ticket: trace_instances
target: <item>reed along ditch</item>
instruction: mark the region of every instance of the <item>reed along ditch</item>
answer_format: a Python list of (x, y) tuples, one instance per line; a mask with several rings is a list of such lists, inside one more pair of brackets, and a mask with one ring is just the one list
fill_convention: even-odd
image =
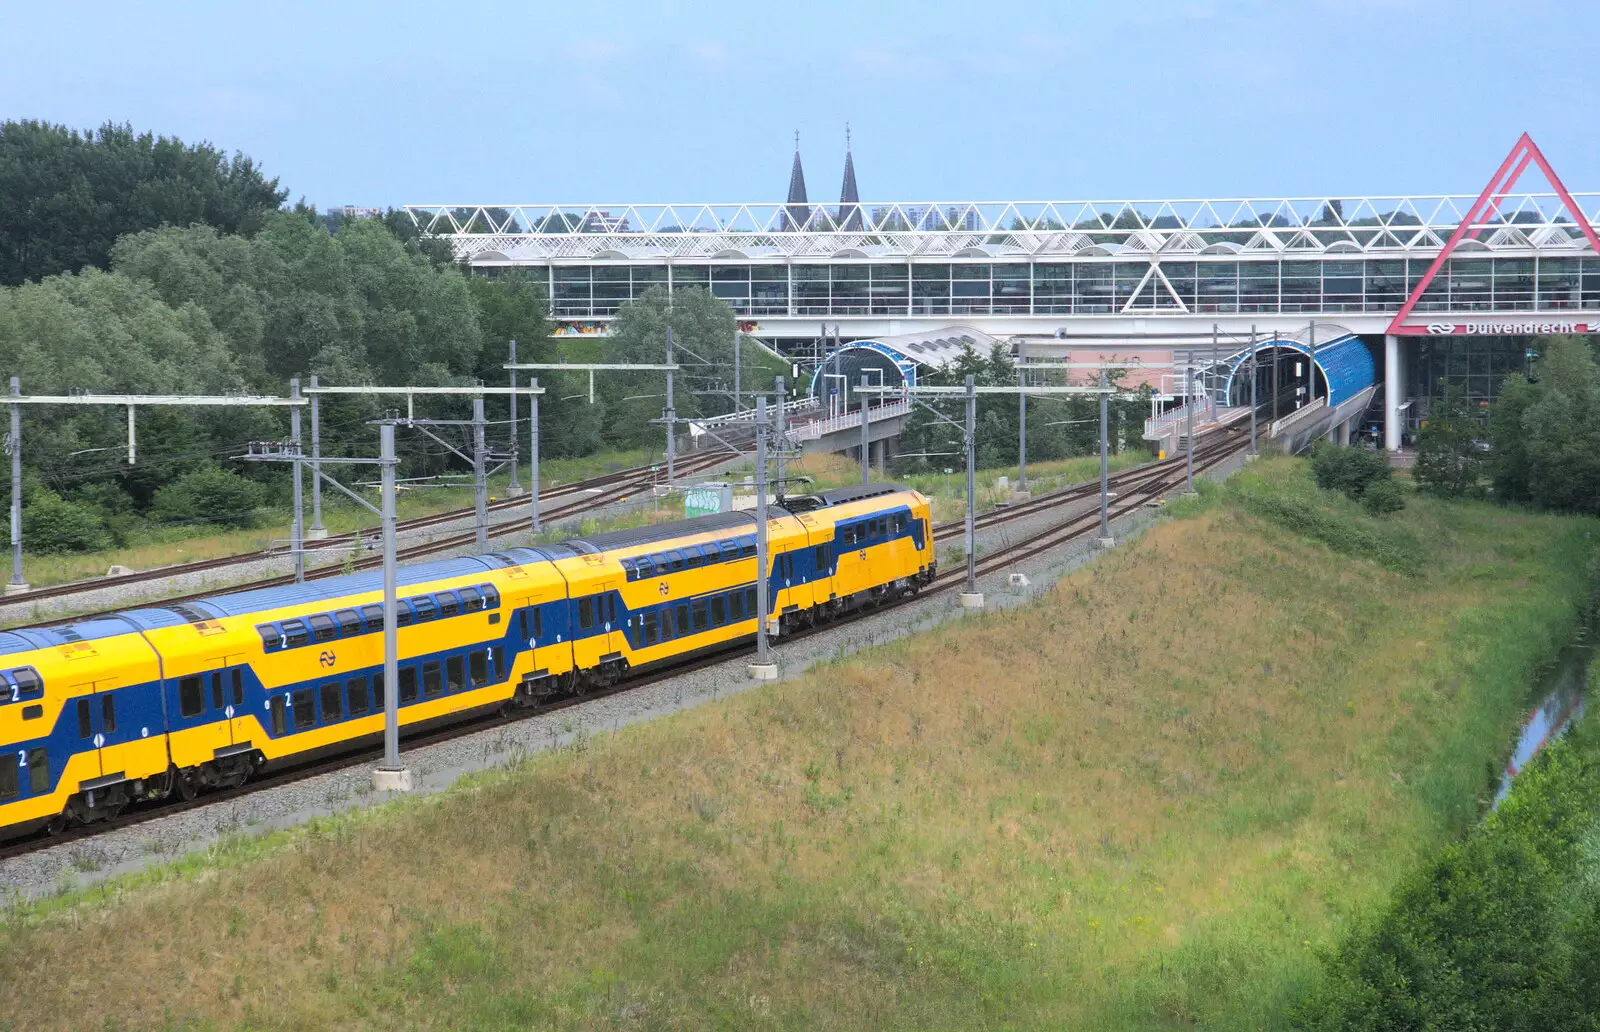
[(1517, 807), (1520, 788), (1486, 820), (1531, 694), (1589, 614), (1596, 522), (1413, 498), (1403, 512), (1380, 519), (1312, 485), (1300, 462), (1263, 459), (1015, 609), (967, 617), (669, 718), (580, 742), (441, 794), (340, 817), (294, 832), (230, 843), (161, 874), (10, 909), (0, 927), (0, 1020), (19, 1028), (214, 1028), (1275, 1029), (1292, 1027), (1319, 986), (1343, 984), (1324, 967), (1440, 854)]

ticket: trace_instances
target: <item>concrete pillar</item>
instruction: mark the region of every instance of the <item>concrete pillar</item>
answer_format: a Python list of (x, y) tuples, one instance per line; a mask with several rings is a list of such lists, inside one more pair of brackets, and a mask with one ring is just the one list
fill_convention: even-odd
[(1336, 443), (1341, 446), (1349, 446), (1351, 439), (1351, 426), (1349, 421), (1338, 424), (1337, 431)]
[(1400, 450), (1403, 424), (1399, 407), (1402, 403), (1403, 374), (1400, 343), (1397, 336), (1390, 334), (1385, 336), (1384, 443), (1387, 451), (1396, 451)]

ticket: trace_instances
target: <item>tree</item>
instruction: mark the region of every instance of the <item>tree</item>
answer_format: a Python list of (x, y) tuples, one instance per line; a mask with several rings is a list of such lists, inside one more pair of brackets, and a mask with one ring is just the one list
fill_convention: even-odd
[(1600, 373), (1589, 341), (1574, 337), (1554, 337), (1542, 343), (1538, 379), (1534, 383), (1516, 374), (1506, 377), (1490, 415), (1491, 452), (1489, 466), (1497, 498), (1547, 508), (1600, 514)]
[(110, 123), (91, 133), (36, 121), (0, 122), (0, 284), (15, 284), (89, 266), (108, 267), (113, 242), (126, 233), (163, 225), (209, 224), (229, 233), (252, 233), (287, 196), (244, 155), (229, 157), (208, 144), (186, 145), (174, 138), (135, 133), (130, 126)]
[(1443, 497), (1460, 497), (1476, 490), (1483, 465), (1483, 456), (1477, 444), (1480, 428), (1469, 415), (1462, 386), (1443, 382), (1442, 399), (1434, 406), (1419, 435), (1413, 476), (1426, 490)]
[[(680, 288), (669, 295), (664, 287), (652, 287), (637, 298), (620, 305), (607, 347), (608, 360), (621, 363), (662, 364), (666, 358), (666, 329), (673, 329), (675, 362), (683, 368), (675, 377), (675, 408), (680, 419), (720, 413), (732, 410), (731, 370), (737, 319), (726, 302), (699, 288)], [(606, 376), (600, 390), (606, 401), (607, 441), (615, 445), (632, 446), (661, 440), (662, 431), (648, 424), (665, 408), (663, 372), (614, 374)], [(757, 370), (748, 370), (752, 375), (745, 384), (752, 389), (761, 382)]]

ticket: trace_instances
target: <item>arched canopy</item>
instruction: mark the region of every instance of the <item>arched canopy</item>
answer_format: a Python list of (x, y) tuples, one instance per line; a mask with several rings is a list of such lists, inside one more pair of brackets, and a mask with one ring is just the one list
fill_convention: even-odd
[(981, 352), (993, 347), (996, 338), (970, 327), (954, 326), (925, 332), (854, 341), (843, 346), (820, 365), (811, 382), (810, 393), (814, 398), (826, 399), (831, 392), (840, 390), (839, 376), (844, 376), (844, 396), (850, 400), (863, 374), (868, 375), (875, 386), (880, 380), (885, 386), (916, 385), (919, 369), (940, 368), (957, 360), (969, 349)]
[[(1318, 343), (1315, 352), (1315, 365), (1327, 387), (1329, 405), (1337, 406), (1375, 383), (1375, 366), (1370, 350), (1359, 337), (1347, 332)], [(1244, 391), (1248, 391), (1248, 375), (1238, 376), (1239, 370), (1249, 362), (1250, 353), (1248, 349), (1230, 356), (1226, 361), (1227, 377), (1222, 396), (1231, 404), (1234, 400), (1236, 377)], [(1275, 337), (1258, 343), (1258, 351), (1287, 350), (1310, 356), (1311, 350), (1306, 342), (1287, 337)]]

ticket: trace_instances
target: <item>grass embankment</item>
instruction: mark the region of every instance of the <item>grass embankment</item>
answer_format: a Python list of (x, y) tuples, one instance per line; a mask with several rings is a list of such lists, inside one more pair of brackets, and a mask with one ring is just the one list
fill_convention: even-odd
[[(0, 1019), (16, 1027), (481, 1028), (1237, 1028), (1278, 1026), (1352, 916), (1370, 911), (1420, 857), (1476, 820), (1537, 670), (1575, 625), (1588, 592), (1593, 523), (1421, 500), (1381, 525), (1341, 498), (1316, 494), (1298, 464), (1265, 460), (1195, 508), (1066, 579), (1039, 603), (917, 636), (772, 686), (477, 779), (472, 786), (260, 843), (238, 842), (161, 883), (15, 912), (0, 937)], [(1260, 503), (1288, 497), (1287, 516)], [(1392, 552), (1426, 561), (1377, 563)]]

